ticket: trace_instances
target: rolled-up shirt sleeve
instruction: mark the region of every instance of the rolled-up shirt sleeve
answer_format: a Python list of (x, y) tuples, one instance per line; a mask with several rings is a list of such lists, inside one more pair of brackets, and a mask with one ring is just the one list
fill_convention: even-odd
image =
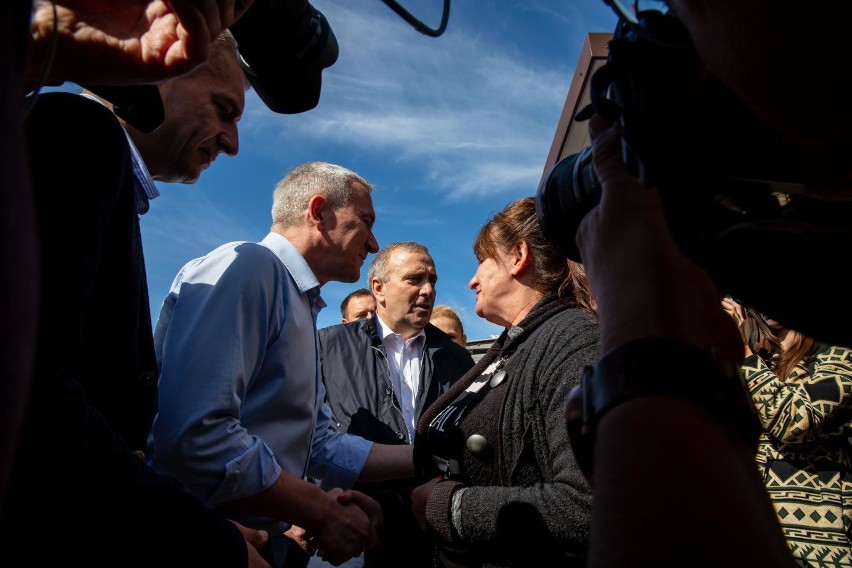
[[(374, 443), (355, 435), (338, 432), (329, 427), (331, 420), (331, 410), (327, 403), (323, 402), (319, 407), (312, 445), (308, 474), (313, 477), (321, 479), (320, 487), (327, 490), (337, 487), (347, 490), (353, 486), (360, 474)], [(319, 400), (325, 400), (325, 390), (324, 385), (320, 384)]]
[(152, 467), (175, 478), (186, 488), (211, 506), (257, 494), (272, 485), (279, 476), (282, 469), (269, 446), (255, 433), (246, 428), (240, 418), (249, 387), (263, 389), (261, 375), (267, 343), (280, 332), (279, 322), (286, 311), (286, 297), (282, 292), (281, 272), (272, 256), (254, 244), (219, 248), (207, 256), (187, 264), (177, 276), (163, 305), (155, 337), (160, 374), (158, 410), (147, 446)]

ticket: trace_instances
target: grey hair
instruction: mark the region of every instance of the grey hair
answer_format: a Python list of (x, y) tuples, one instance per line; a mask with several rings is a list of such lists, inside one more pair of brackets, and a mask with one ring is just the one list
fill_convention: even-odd
[(354, 172), (338, 165), (318, 161), (306, 163), (290, 170), (274, 189), (272, 210), (271, 211), (273, 223), (285, 227), (297, 226), (311, 198), (316, 195), (322, 195), (330, 207), (335, 210), (345, 207), (351, 202), (353, 187), (356, 183), (362, 185), (368, 193), (372, 192), (374, 186)]
[(220, 48), (236, 56), (238, 55), (238, 45), (236, 40), (230, 31), (231, 30), (226, 29), (219, 34), (214, 40), (211, 46), (211, 49), (218, 49)]
[[(232, 68), (228, 63), (229, 60), (239, 63), (240, 57), (238, 53), (238, 45), (230, 30), (226, 29), (217, 36), (211, 44), (208, 58), (206, 62), (184, 75), (171, 80), (184, 79), (190, 79), (194, 80), (198, 75), (205, 73), (210, 73), (225, 78)], [(245, 90), (249, 90), (251, 86), (244, 72), (241, 74), (243, 81)]]
[(197, 71), (203, 70), (206, 68), (211, 70), (217, 74), (223, 74), (225, 70), (225, 62), (226, 57), (239, 61), (238, 48), (236, 40), (230, 31), (226, 29), (217, 36), (211, 43), (208, 58), (205, 62), (187, 75), (193, 75)]
[(398, 242), (392, 243), (383, 248), (374, 257), (368, 271), (368, 282), (371, 282), (374, 277), (382, 282), (386, 282), (387, 276), (387, 269), (389, 261), (395, 252), (402, 251), (412, 253), (422, 253), (431, 256), (427, 247), (418, 243), (409, 241), (405, 242)]

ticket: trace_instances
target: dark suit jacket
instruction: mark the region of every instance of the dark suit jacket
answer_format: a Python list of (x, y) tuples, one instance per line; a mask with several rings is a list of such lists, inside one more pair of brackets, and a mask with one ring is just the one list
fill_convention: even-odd
[[(319, 330), (322, 378), (327, 390), (326, 399), (332, 411), (332, 429), (360, 436), (375, 442), (389, 444), (411, 443), (412, 436), (400, 410), (400, 402), (394, 394), (385, 348), (378, 334), (375, 317)], [(382, 505), (384, 522), (379, 532), (380, 546), (366, 550), (365, 563), (366, 568), (430, 568), (434, 566), (432, 541), (419, 528), (411, 511), (410, 492), (424, 480), (399, 480), (387, 482), (359, 483), (354, 487), (373, 496)], [(428, 323), (425, 329), (426, 340), (421, 363), (421, 378), (415, 413), (417, 418), (475, 364), (468, 351), (455, 343), (443, 331)]]
[(178, 488), (165, 483), (132, 452), (143, 447), (156, 405), (156, 371), (139, 225), (135, 207), (129, 145), (122, 127), (109, 110), (95, 101), (64, 92), (42, 95), (27, 120), (26, 128), (39, 231), (41, 282), (34, 382), (2, 515), (2, 539), (15, 543), (22, 554), (34, 554), (42, 565), (131, 566), (192, 564), (210, 566), (245, 567), (247, 556), (244, 542), (233, 525)]

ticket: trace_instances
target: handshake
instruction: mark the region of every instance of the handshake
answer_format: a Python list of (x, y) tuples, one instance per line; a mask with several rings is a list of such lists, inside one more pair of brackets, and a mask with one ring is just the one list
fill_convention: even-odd
[[(331, 499), (324, 517), (318, 525), (320, 529), (310, 530), (294, 525), (283, 534), (295, 542), (309, 557), (315, 555), (332, 564), (338, 565), (353, 557), (358, 556), (367, 548), (375, 547), (379, 541), (377, 533), (383, 522), (382, 512), (379, 503), (364, 493), (352, 490), (343, 491), (337, 487), (326, 493)], [(276, 565), (271, 558), (266, 557), (272, 566)]]

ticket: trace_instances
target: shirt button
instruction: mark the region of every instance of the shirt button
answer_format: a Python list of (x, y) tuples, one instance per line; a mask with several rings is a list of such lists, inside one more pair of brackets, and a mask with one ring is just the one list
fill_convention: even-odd
[(489, 441), (483, 436), (478, 434), (474, 434), (466, 439), (466, 448), (474, 455), (481, 458), (487, 458), (491, 452), (491, 447)]
[(505, 369), (499, 369), (493, 376), (490, 381), (490, 385), (492, 388), (497, 386), (503, 383), (507, 377)]
[(404, 434), (402, 432), (398, 432), (396, 433), (399, 440), (403, 440), (404, 438)]
[(142, 386), (148, 387), (156, 385), (157, 377), (157, 373), (153, 371), (142, 371), (139, 375), (139, 381)]

